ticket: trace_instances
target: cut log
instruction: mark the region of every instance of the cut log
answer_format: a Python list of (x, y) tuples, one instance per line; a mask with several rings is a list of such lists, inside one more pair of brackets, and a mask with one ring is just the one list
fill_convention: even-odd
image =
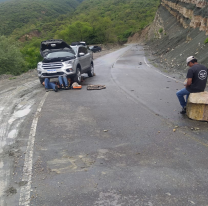
[(187, 109), (186, 111), (187, 115), (190, 119), (204, 121), (208, 121), (208, 92), (202, 92), (200, 93), (191, 93), (189, 96), (187, 104)]

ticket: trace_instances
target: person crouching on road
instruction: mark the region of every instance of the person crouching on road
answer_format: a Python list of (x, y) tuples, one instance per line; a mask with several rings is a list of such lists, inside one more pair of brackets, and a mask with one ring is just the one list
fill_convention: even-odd
[[(193, 93), (204, 92), (204, 91), (206, 87), (207, 79), (207, 75), (208, 69), (204, 66), (200, 64), (198, 64), (197, 59), (193, 56), (191, 56), (187, 58), (186, 62), (187, 64), (190, 68), (187, 73), (187, 80), (184, 84), (185, 88), (177, 92), (176, 94), (182, 107), (182, 111), (179, 113), (184, 114), (186, 113), (186, 106), (188, 98), (190, 93)], [(184, 96), (186, 96), (186, 100), (185, 101)]]
[(56, 83), (50, 82), (50, 79), (49, 78), (45, 78), (44, 82), (42, 83), (45, 87), (47, 93), (49, 90), (50, 89), (52, 89), (56, 92), (58, 92), (58, 85), (54, 84)]

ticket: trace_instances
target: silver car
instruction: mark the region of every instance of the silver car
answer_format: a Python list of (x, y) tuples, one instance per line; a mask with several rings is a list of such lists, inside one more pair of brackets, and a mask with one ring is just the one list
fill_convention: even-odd
[(45, 78), (56, 78), (59, 76), (64, 76), (68, 77), (73, 78), (74, 81), (80, 84), (81, 82), (81, 74), (83, 73), (87, 73), (89, 77), (93, 77), (94, 75), (94, 70), (93, 57), (92, 52), (82, 45), (73, 46), (69, 46), (67, 43), (62, 40), (49, 40), (41, 42), (41, 45), (40, 52), (43, 58), (44, 58), (43, 61), (38, 63), (37, 68), (38, 76), (40, 80), (41, 84), (43, 82)]

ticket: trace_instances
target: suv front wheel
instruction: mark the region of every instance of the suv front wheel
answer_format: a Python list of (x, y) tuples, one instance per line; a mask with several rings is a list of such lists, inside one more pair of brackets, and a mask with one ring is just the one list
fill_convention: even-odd
[(93, 77), (94, 75), (94, 69), (93, 64), (91, 64), (90, 69), (87, 73), (89, 77)]
[(74, 78), (74, 82), (78, 82), (76, 83), (81, 84), (81, 72), (80, 68), (77, 68), (75, 77)]

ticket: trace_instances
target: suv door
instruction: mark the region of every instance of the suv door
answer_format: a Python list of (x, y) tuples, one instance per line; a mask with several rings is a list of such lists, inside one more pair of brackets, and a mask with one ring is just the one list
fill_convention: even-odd
[(82, 53), (84, 53), (84, 56), (79, 57), (82, 69), (83, 70), (87, 70), (90, 66), (91, 60), (91, 56), (87, 49), (88, 48), (86, 48), (82, 46), (80, 46), (79, 49), (79, 54)]
[[(78, 50), (78, 54), (79, 62), (81, 65), (82, 70), (85, 70), (86, 66), (86, 55), (83, 48), (85, 47), (79, 47)], [(80, 53), (83, 53), (84, 55), (85, 56), (80, 56)]]
[(89, 69), (91, 64), (92, 55), (90, 51), (85, 47), (84, 46), (84, 51), (86, 55), (86, 60), (85, 58), (86, 62), (86, 69)]

